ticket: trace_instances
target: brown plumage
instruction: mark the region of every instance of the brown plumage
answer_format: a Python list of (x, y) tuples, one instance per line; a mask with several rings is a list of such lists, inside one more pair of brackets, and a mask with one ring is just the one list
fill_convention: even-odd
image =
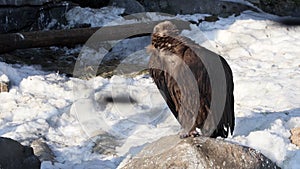
[[(192, 41), (184, 37), (180, 36), (176, 26), (169, 21), (165, 21), (155, 26), (153, 31), (151, 43), (147, 49), (151, 56), (149, 63), (149, 70), (150, 74), (165, 100), (168, 106), (183, 128), (185, 132), (180, 137), (186, 137), (201, 134), (206, 136), (215, 137), (219, 136), (223, 137), (227, 137), (229, 132), (232, 134), (234, 127), (234, 108), (233, 85), (233, 79), (231, 70), (224, 58), (198, 45)], [(200, 129), (202, 133), (196, 132), (196, 127)], [(220, 70), (216, 67), (219, 63)]]

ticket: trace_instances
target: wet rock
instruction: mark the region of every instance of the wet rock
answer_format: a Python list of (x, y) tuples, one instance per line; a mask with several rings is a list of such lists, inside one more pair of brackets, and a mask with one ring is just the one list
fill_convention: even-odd
[(259, 152), (251, 148), (231, 143), (223, 140), (204, 137), (189, 138), (185, 139), (180, 139), (178, 135), (164, 137), (144, 147), (143, 150), (121, 167), (122, 169), (140, 168), (144, 169), (149, 168), (185, 168), (189, 169), (200, 168), (250, 168), (263, 169), (270, 168), (274, 169), (279, 168), (276, 164)]
[(298, 146), (299, 148), (300, 146), (300, 127), (298, 127), (291, 130), (291, 137), (290, 138), (292, 143)]
[(0, 137), (0, 168), (7, 169), (40, 169), (41, 163), (38, 158), (34, 155), (33, 150), (31, 147), (22, 145), (18, 142), (14, 140), (8, 138)]

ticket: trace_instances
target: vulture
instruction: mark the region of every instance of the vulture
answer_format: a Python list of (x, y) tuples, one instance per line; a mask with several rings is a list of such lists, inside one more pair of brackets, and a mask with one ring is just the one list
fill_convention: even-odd
[(150, 75), (163, 97), (171, 111), (182, 127), (183, 131), (180, 135), (181, 138), (200, 136), (205, 136), (215, 138), (219, 136), (224, 138), (228, 137), (229, 133), (232, 135), (235, 123), (234, 108), (234, 101), (233, 90), (234, 86), (232, 73), (231, 69), (225, 59), (217, 54), (197, 44), (192, 40), (180, 35), (180, 33), (176, 26), (171, 21), (165, 21), (156, 25), (151, 36), (151, 43), (147, 48), (150, 58), (148, 66)]

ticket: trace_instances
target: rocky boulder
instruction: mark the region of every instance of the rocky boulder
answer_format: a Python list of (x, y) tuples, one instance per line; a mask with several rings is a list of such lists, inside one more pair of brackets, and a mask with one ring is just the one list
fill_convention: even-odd
[(199, 137), (183, 139), (180, 139), (178, 135), (164, 137), (144, 147), (141, 152), (131, 159), (130, 159), (119, 166), (123, 169), (129, 169), (138, 168), (142, 169), (163, 168), (184, 168), (188, 169), (203, 168), (226, 168), (231, 169), (246, 168), (265, 169), (270, 168), (274, 169), (279, 168), (276, 164), (259, 152), (251, 148), (231, 143), (222, 139), (216, 139), (204, 137)]
[(0, 137), (0, 168), (7, 169), (40, 169), (41, 163), (38, 158), (34, 155), (33, 150), (31, 147), (21, 145), (20, 143), (16, 141), (9, 138)]

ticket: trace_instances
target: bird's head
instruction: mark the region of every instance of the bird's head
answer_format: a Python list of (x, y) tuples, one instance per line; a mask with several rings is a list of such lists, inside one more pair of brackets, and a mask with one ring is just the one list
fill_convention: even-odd
[(153, 30), (153, 34), (155, 34), (161, 37), (170, 36), (177, 36), (179, 34), (179, 30), (177, 28), (172, 22), (168, 21), (163, 21), (165, 22), (162, 22), (156, 25)]

